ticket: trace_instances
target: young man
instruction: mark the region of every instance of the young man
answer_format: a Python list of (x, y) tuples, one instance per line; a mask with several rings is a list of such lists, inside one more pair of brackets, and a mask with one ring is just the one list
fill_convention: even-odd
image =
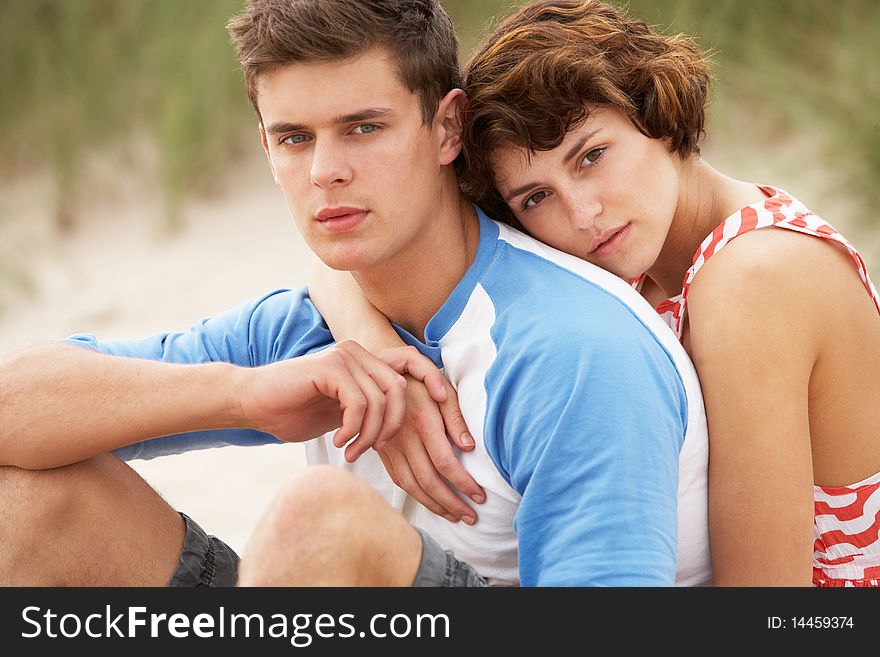
[[(487, 494), (476, 526), (449, 523), (407, 500), (392, 484), (375, 453), (367, 453), (351, 468), (373, 488), (334, 468), (313, 468), (285, 489), (263, 518), (246, 552), (241, 584), (471, 584), (489, 583), (537, 585), (658, 585), (705, 582), (709, 569), (705, 523), (677, 532), (676, 503), (705, 508), (706, 430), (697, 380), (683, 350), (650, 307), (622, 281), (493, 222), (461, 196), (455, 173), (463, 95), (457, 88), (457, 45), (451, 23), (437, 1), (255, 0), (230, 23), (272, 171), (304, 240), (326, 265), (351, 272), (371, 303), (395, 323), (403, 339), (446, 369), (477, 445), (462, 461)], [(284, 408), (271, 383), (239, 386), (245, 372), (281, 367), (326, 347), (333, 341), (305, 291), (279, 291), (195, 326), (190, 331), (127, 342), (99, 342), (91, 336), (76, 336), (72, 341), (115, 357), (100, 356), (62, 344), (26, 360), (8, 377), (17, 390), (61, 390), (32, 401), (15, 395), (14, 417), (3, 417), (0, 462), (37, 467), (61, 465), (127, 444), (118, 454), (129, 457), (214, 445), (272, 440), (233, 410), (255, 404)], [(226, 550), (187, 520), (188, 535), (179, 561), (180, 535), (168, 530), (168, 540), (131, 544), (140, 530), (174, 526), (174, 514), (119, 462), (102, 458), (34, 477), (28, 496), (77, 486), (83, 500), (101, 499), (105, 516), (131, 514), (131, 504), (150, 498), (139, 510), (144, 526), (124, 525), (125, 548), (104, 571), (84, 548), (64, 571), (124, 578), (126, 564), (145, 555), (143, 579), (157, 584), (184, 565), (200, 579)], [(75, 513), (55, 539), (88, 547), (108, 526), (79, 527), (91, 514)], [(347, 464), (339, 446), (318, 438), (310, 461)], [(71, 440), (68, 414), (81, 421), (83, 405), (101, 400), (102, 412)], [(40, 537), (25, 529), (14, 545), (22, 552)], [(8, 514), (19, 524), (37, 522), (18, 506)], [(162, 368), (148, 359), (181, 363)], [(41, 504), (52, 519), (58, 508)], [(44, 462), (46, 452), (63, 455)]]

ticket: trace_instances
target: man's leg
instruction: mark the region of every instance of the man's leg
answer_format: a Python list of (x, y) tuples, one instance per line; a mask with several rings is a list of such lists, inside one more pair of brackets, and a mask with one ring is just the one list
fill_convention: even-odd
[(76, 464), (51, 470), (31, 471), (5, 466), (0, 468), (0, 586), (166, 586), (177, 568), (185, 531), (185, 521), (132, 469), (109, 453)]
[(344, 470), (330, 466), (311, 466), (287, 483), (263, 515), (242, 556), (238, 582), (241, 586), (411, 586), (416, 578), (422, 554), (421, 535), (369, 485)]
[(246, 547), (239, 571), (238, 584), (242, 586), (368, 586), (478, 587), (487, 586), (487, 582), (468, 564), (459, 560), (429, 536), (415, 529), (370, 486), (347, 471), (331, 466), (311, 466), (287, 483), (264, 514)]

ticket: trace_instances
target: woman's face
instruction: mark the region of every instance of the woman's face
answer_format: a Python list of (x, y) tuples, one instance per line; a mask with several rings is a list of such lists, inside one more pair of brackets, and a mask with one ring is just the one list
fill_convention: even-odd
[(681, 158), (669, 152), (666, 140), (646, 138), (619, 109), (592, 109), (587, 120), (567, 133), (562, 143), (553, 150), (534, 153), (529, 157), (526, 149), (504, 145), (491, 154), (496, 187), (523, 226), (536, 238), (554, 247), (590, 262), (628, 280), (643, 274), (654, 264), (667, 237), (678, 202)]

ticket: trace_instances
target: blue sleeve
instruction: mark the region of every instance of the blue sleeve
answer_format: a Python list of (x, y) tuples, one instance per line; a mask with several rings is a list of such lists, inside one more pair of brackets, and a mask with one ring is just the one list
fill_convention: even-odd
[(666, 586), (674, 584), (676, 555), (678, 463), (687, 423), (687, 402), (682, 382), (666, 351), (634, 316), (611, 322), (586, 322), (574, 327), (562, 327), (548, 335), (546, 324), (527, 341), (528, 349), (510, 355), (500, 351), (487, 388), (498, 391), (492, 428), (487, 425), (486, 435), (497, 437), (488, 450), (502, 473), (522, 497), (514, 523), (518, 535), (521, 584), (528, 586)]
[[(182, 364), (225, 362), (244, 367), (255, 367), (302, 355), (322, 348), (332, 343), (331, 334), (309, 298), (305, 287), (297, 290), (277, 290), (232, 310), (199, 321), (183, 332), (160, 333), (134, 340), (99, 340), (92, 334), (77, 334), (59, 342), (92, 349), (104, 354)], [(279, 442), (272, 435), (246, 429), (225, 429), (212, 431), (181, 433), (132, 444), (114, 451), (123, 460), (146, 459), (193, 450), (230, 445), (255, 445)]]

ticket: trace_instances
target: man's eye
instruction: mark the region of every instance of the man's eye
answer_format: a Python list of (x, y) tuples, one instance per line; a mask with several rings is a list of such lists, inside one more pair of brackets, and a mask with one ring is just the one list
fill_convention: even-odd
[(282, 143), (290, 144), (295, 145), (301, 144), (309, 140), (308, 135), (302, 134), (293, 134), (295, 135), (290, 135), (282, 139)]
[(369, 134), (379, 130), (379, 126), (375, 124), (362, 124), (355, 127), (354, 132), (358, 134)]
[(526, 198), (523, 205), (523, 209), (527, 210), (535, 206), (545, 199), (549, 194), (545, 191), (540, 191), (533, 194)]

